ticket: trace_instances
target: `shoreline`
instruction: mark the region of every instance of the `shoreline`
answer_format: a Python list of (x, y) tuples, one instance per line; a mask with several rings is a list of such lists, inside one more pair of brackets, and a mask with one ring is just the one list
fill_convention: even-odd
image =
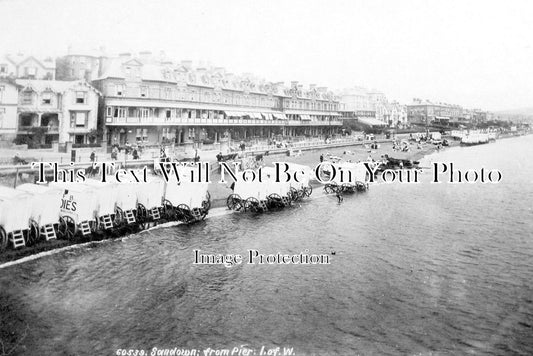
[[(4, 251), (0, 252), (0, 269), (73, 249), (99, 245), (106, 242), (127, 239), (134, 235), (157, 228), (179, 225), (183, 223), (171, 221), (164, 221), (144, 230), (136, 228), (125, 228), (107, 235), (99, 234), (88, 239), (65, 240), (57, 239), (46, 241), (40, 241), (36, 244), (18, 249), (9, 248)], [(369, 155), (376, 160), (386, 153), (391, 157), (416, 161), (436, 152), (438, 146), (431, 144), (424, 144), (421, 149), (414, 149), (407, 152), (392, 152), (392, 142), (381, 142), (378, 149), (368, 151), (362, 144), (353, 144), (349, 146), (331, 147), (328, 151), (323, 148), (310, 149), (298, 157), (281, 156), (285, 159), (280, 160), (280, 154), (264, 156), (264, 165), (269, 165), (275, 162), (283, 162), (303, 164), (314, 168), (319, 162), (319, 155), (327, 153), (355, 161), (367, 159)], [(218, 183), (219, 173), (213, 173), (209, 187), (212, 205), (208, 215), (206, 219), (222, 216), (233, 212), (226, 209), (226, 199), (232, 192), (228, 185)], [(458, 141), (449, 141), (451, 145), (442, 149), (460, 146)], [(322, 185), (317, 182), (311, 182), (313, 189)], [(320, 198), (316, 195), (310, 199)], [(318, 188), (315, 193), (319, 192)]]

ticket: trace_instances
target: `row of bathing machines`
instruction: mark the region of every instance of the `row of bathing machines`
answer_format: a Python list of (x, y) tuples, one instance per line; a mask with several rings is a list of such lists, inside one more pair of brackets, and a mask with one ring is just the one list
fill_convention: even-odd
[[(0, 251), (9, 247), (20, 248), (41, 241), (61, 238), (66, 240), (89, 238), (95, 235), (115, 234), (121, 231), (136, 231), (163, 222), (176, 221), (184, 223), (193, 223), (205, 219), (211, 207), (211, 198), (207, 183), (190, 182), (186, 174), (181, 174), (180, 182), (155, 174), (149, 176), (147, 182), (135, 183), (102, 182), (95, 179), (86, 179), (82, 182), (69, 183), (59, 182), (51, 182), (47, 184), (22, 184), (14, 188), (0, 186)], [(287, 207), (299, 200), (310, 196), (313, 190), (310, 182), (316, 173), (307, 166), (290, 164), (289, 172), (293, 178), (296, 171), (298, 180), (293, 179), (288, 182), (276, 182), (276, 173), (274, 167), (263, 167), (260, 172), (262, 179), (249, 180), (239, 179), (231, 186), (233, 191), (226, 199), (227, 208), (234, 211), (264, 212), (271, 209)], [(339, 187), (343, 191), (356, 191), (365, 185), (366, 180), (359, 166), (360, 176), (356, 177), (351, 184), (339, 182), (337, 176), (324, 186), (327, 193), (332, 192), (331, 187)], [(325, 169), (324, 175), (332, 174)]]

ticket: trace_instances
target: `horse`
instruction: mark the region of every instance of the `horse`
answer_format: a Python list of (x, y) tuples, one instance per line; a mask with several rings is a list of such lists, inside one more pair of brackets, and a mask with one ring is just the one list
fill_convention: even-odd
[(100, 167), (98, 167), (94, 168), (91, 164), (85, 171), (85, 173), (89, 176), (93, 177), (99, 174), (100, 172)]

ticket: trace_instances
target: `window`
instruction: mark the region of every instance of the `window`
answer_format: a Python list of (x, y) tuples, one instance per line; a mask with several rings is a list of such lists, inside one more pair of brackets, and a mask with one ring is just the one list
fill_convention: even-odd
[(143, 118), (148, 118), (150, 115), (150, 109), (146, 108), (142, 108), (141, 110), (140, 108), (140, 117)]
[(71, 112), (71, 123), (70, 127), (73, 128), (85, 128), (87, 123), (87, 112)]
[(120, 118), (126, 117), (126, 109), (124, 108), (119, 108), (115, 107), (114, 110), (113, 117), (122, 117)]
[(144, 86), (141, 86), (140, 89), (140, 96), (143, 97), (147, 97), (148, 93), (148, 87)]
[(31, 105), (33, 101), (33, 93), (30, 91), (24, 91), (26, 92), (22, 92), (22, 104), (25, 105)]
[(42, 96), (42, 104), (45, 105), (50, 105), (51, 103), (51, 93), (47, 92), (49, 93), (43, 93)]
[(6, 74), (7, 72), (7, 65), (0, 65), (0, 74)]
[(76, 93), (76, 103), (79, 104), (85, 104), (86, 100), (86, 92), (79, 91), (77, 92)]
[(172, 99), (172, 89), (170, 88), (165, 88), (165, 99)]
[(108, 106), (107, 108), (106, 106), (106, 115), (107, 117), (111, 117), (113, 112), (112, 108), (113, 110), (113, 108)]
[(148, 140), (148, 135), (147, 137), (148, 129), (146, 128), (137, 128), (136, 131), (136, 141), (138, 141), (147, 142)]
[(36, 74), (37, 68), (35, 67), (25, 67), (25, 71), (26, 75), (33, 76), (37, 75)]
[(167, 120), (171, 118), (171, 110), (166, 110), (166, 118)]
[(0, 102), (2, 102), (3, 101), (3, 97), (5, 89), (5, 86), (0, 86)]
[(119, 96), (123, 96), (124, 94), (125, 88), (123, 84), (117, 84), (116, 87), (116, 95)]

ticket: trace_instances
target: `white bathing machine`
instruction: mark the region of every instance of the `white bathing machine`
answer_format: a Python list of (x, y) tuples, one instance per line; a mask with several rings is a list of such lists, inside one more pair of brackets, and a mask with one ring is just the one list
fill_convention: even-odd
[(114, 218), (116, 225), (121, 225), (125, 224), (130, 225), (136, 223), (137, 197), (137, 191), (144, 189), (144, 183), (116, 183), (114, 185), (117, 191), (117, 198), (115, 208), (115, 214)]
[(299, 197), (310, 196), (312, 192), (312, 186), (310, 185), (310, 181), (313, 176), (313, 170), (308, 166), (292, 163), (288, 163), (289, 167), (288, 172), (291, 176), (290, 181), (290, 186), (296, 190)]
[(49, 186), (53, 188), (59, 188), (63, 189), (63, 194), (60, 211), (59, 235), (68, 239), (72, 238), (79, 232), (84, 236), (89, 235), (97, 230), (97, 220), (99, 204), (97, 189), (89, 185), (77, 183), (50, 182)]
[(242, 210), (247, 211), (263, 211), (273, 207), (281, 207), (289, 205), (293, 199), (292, 189), (290, 182), (276, 182), (276, 171), (274, 167), (263, 167), (259, 170), (255, 171), (255, 179), (252, 180), (250, 175), (250, 179), (247, 181), (241, 178), (236, 181), (233, 186), (233, 193), (227, 199), (226, 203), (228, 208), (232, 210), (238, 211)]
[(29, 222), (31, 217), (32, 205), (31, 194), (11, 188), (0, 186), (0, 249), (5, 249), (10, 241), (15, 249), (25, 246), (30, 233), (30, 226)]
[(37, 184), (32, 184), (28, 183), (17, 186), (16, 189), (27, 193), (31, 195), (31, 200), (32, 204), (30, 226), (31, 224), (31, 229), (35, 229), (36, 233), (36, 239), (43, 237), (47, 240), (53, 239), (57, 237), (57, 231), (61, 214), (62, 197), (63, 197), (64, 190), (60, 188)]
[(82, 184), (93, 190), (95, 194), (97, 202), (95, 216), (99, 229), (104, 230), (108, 230), (115, 227), (115, 209), (118, 198), (119, 187), (118, 187), (119, 183), (115, 183), (103, 182), (91, 179), (86, 179)]
[(352, 192), (356, 190), (366, 190), (368, 187), (368, 180), (369, 182), (368, 172), (363, 162), (356, 163), (348, 162), (344, 162), (336, 165), (336, 174), (333, 181), (344, 189), (342, 190)]
[(208, 183), (204, 182), (199, 182), (191, 180), (191, 167), (182, 166), (178, 167), (179, 181), (174, 174), (170, 176), (168, 182), (165, 182), (165, 188), (163, 206), (168, 219), (173, 220), (179, 220), (185, 222), (192, 222), (204, 219), (210, 208), (210, 195), (208, 191)]
[(163, 179), (157, 176), (150, 176), (147, 183), (140, 183), (135, 191), (137, 200), (137, 219), (143, 221), (150, 219), (154, 221), (161, 219), (160, 211), (165, 193), (165, 183)]
[(287, 197), (287, 198), (291, 196), (291, 181), (286, 182), (286, 177), (280, 173), (279, 182), (276, 181), (276, 169), (273, 167), (263, 167), (261, 170), (263, 184), (264, 188), (263, 189), (267, 197), (273, 197), (278, 198)]

